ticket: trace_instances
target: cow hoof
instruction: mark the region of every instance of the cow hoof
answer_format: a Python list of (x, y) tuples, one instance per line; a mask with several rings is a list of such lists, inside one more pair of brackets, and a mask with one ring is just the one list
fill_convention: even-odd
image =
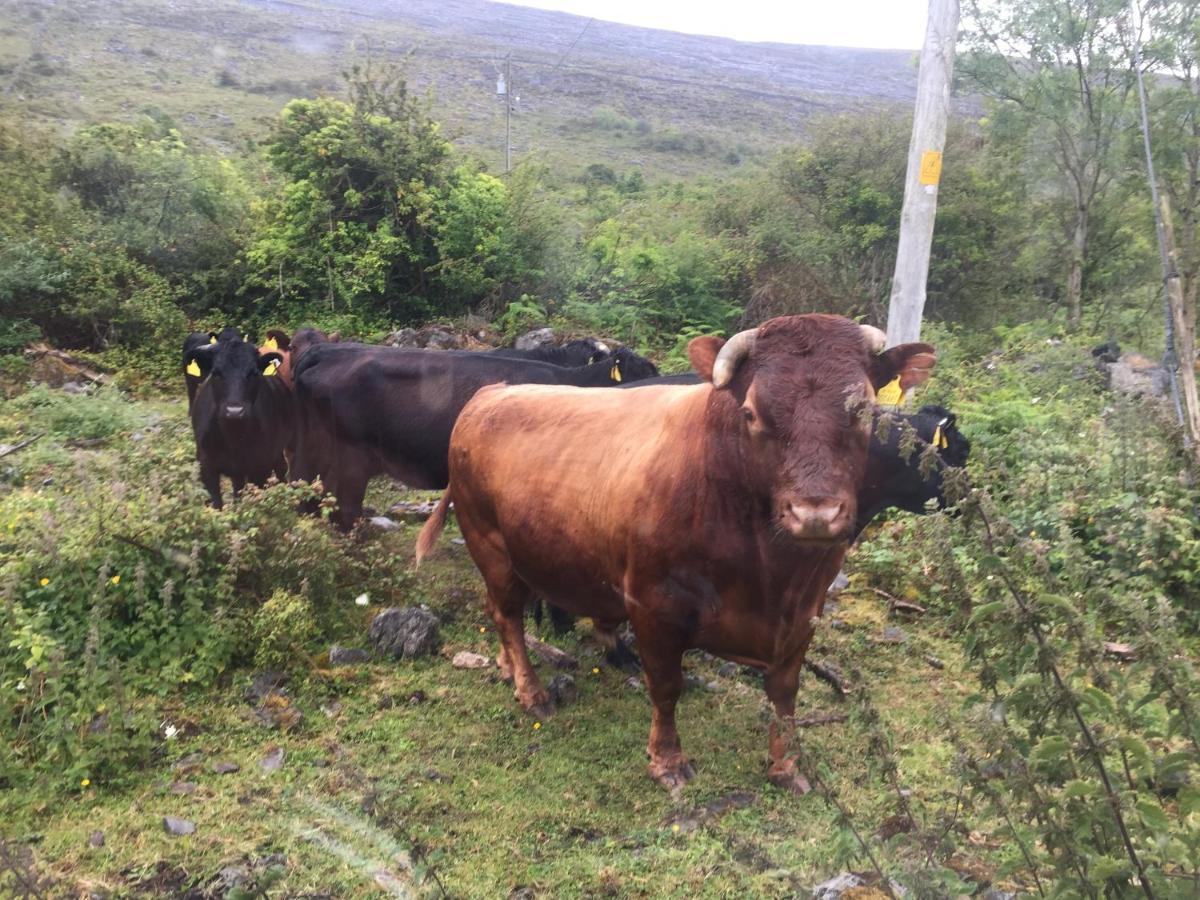
[(650, 764), (650, 774), (653, 779), (673, 794), (681, 790), (683, 786), (695, 776), (694, 770), (690, 763), (685, 761), (674, 767), (661, 767)]
[(796, 772), (782, 772), (768, 775), (769, 781), (774, 785), (797, 796), (803, 796), (811, 791), (811, 786), (807, 778)]
[(535, 704), (527, 708), (527, 712), (539, 722), (546, 722), (555, 714), (555, 708), (552, 702), (548, 700), (547, 701)]

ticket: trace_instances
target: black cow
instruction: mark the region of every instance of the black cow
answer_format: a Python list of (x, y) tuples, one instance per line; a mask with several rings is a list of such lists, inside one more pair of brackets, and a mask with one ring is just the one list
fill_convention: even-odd
[(337, 524), (348, 529), (361, 514), (365, 489), (371, 477), (386, 474), (413, 488), (434, 489), (447, 487), (449, 437), (460, 411), (481, 386), (502, 382), (604, 387), (658, 375), (652, 363), (621, 347), (607, 359), (589, 366), (568, 368), (547, 363), (468, 351), (436, 351), (328, 343), (312, 345), (294, 365), (293, 372), (299, 415), (299, 429), (293, 478), (310, 481), (319, 476), (338, 501)]
[(195, 332), (188, 335), (183, 344), (183, 359), (182, 364), (188, 397), (188, 407), (190, 412), (197, 391), (203, 381), (203, 377), (198, 367), (191, 362), (191, 351), (200, 347), (218, 342), (243, 337), (235, 328), (225, 328), (220, 333), (212, 332)]
[(517, 359), (523, 359), (546, 362), (567, 367), (579, 367), (596, 363), (612, 357), (613, 351), (608, 345), (594, 338), (571, 340), (563, 345), (546, 345), (527, 350), (521, 350), (511, 347), (503, 347), (488, 351), (493, 355)]
[(283, 357), (277, 352), (260, 353), (254, 346), (236, 337), (192, 348), (187, 357), (187, 364), (195, 363), (203, 380), (190, 410), (202, 482), (215, 509), (223, 507), (220, 479), (223, 474), (231, 478), (235, 497), (240, 493), (246, 481), (263, 487), (272, 474), (285, 479), (288, 466), (283, 452), (292, 445), (295, 432), (294, 400), (291, 392), (276, 373)]

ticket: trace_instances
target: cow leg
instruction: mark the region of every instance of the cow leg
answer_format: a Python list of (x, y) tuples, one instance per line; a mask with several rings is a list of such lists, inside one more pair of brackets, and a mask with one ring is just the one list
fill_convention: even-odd
[(803, 663), (802, 659), (779, 668), (768, 670), (764, 677), (764, 687), (768, 698), (774, 706), (775, 715), (770, 725), (768, 750), (769, 758), (768, 780), (773, 784), (798, 795), (803, 795), (810, 790), (810, 783), (797, 769), (794, 758), (788, 754), (788, 748), (795, 735), (795, 704), (799, 683), (799, 676)]
[[(655, 635), (662, 627), (662, 623), (654, 623), (647, 629), (638, 629), (635, 621), (635, 628), (642, 651), (644, 677), (653, 705), (652, 721), (647, 750), (650, 757), (649, 772), (652, 778), (672, 792), (677, 791), (694, 776), (694, 770), (683, 754), (675, 720), (676, 705), (683, 687), (682, 657), (684, 648), (682, 643), (674, 640), (671, 634)], [(654, 640), (647, 642), (644, 638), (654, 635)]]
[(238, 475), (231, 476), (232, 488), (232, 493), (235, 498), (240, 498), (245, 486), (246, 480), (244, 476)]
[(215, 469), (201, 463), (200, 472), (201, 482), (208, 494), (211, 506), (216, 509), (223, 509), (220, 480), (220, 473)]
[(335, 520), (342, 530), (349, 531), (362, 515), (366, 490), (369, 480), (369, 476), (364, 466), (350, 454), (346, 454), (346, 458), (342, 460), (337, 469), (336, 483), (333, 489), (337, 502), (336, 516)]
[(288, 451), (284, 451), (276, 461), (273, 468), (273, 472), (280, 482), (286, 482), (289, 470), (290, 460), (292, 454)]
[(495, 624), (501, 645), (501, 650), (498, 662), (503, 679), (512, 681), (516, 698), (525, 710), (539, 720), (548, 719), (554, 711), (551, 699), (539, 680), (528, 655), (524, 634), (524, 607), (530, 590), (513, 575), (504, 580), (508, 583), (499, 588), (488, 583), (487, 609)]

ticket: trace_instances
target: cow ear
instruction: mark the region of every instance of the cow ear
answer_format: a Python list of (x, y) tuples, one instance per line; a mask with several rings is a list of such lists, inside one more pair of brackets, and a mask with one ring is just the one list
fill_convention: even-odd
[(258, 360), (260, 370), (264, 376), (275, 376), (283, 360), (283, 356), (277, 352), (260, 353)]
[(692, 339), (689, 343), (687, 350), (688, 357), (693, 369), (700, 378), (707, 382), (712, 382), (715, 361), (726, 340), (716, 336), (703, 336)]
[(262, 347), (268, 351), (280, 351), (285, 352), (290, 350), (290, 339), (286, 332), (278, 329), (271, 329), (266, 332), (266, 339)]
[(936, 361), (935, 347), (924, 343), (908, 343), (889, 348), (872, 359), (870, 377), (878, 403), (897, 405), (908, 391), (926, 381), (930, 376)]
[(188, 376), (200, 378), (207, 377), (211, 370), (216, 347), (214, 342), (191, 349), (187, 355), (184, 366), (185, 372)]

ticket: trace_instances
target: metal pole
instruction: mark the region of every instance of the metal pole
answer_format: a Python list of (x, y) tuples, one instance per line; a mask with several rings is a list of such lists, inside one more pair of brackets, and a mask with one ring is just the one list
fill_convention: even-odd
[(937, 186), (940, 178), (959, 14), (959, 0), (929, 0), (927, 25), (920, 63), (914, 121), (909, 150), (897, 256), (892, 285), (887, 326), (888, 346), (914, 341), (919, 338), (926, 291), (937, 198)]
[[(1181, 402), (1177, 376), (1178, 362), (1175, 351), (1175, 329), (1169, 294), (1170, 280), (1180, 277), (1171, 264), (1166, 241), (1156, 176), (1152, 157), (1146, 95), (1142, 71), (1140, 40), (1140, 20), (1133, 0), (1129, 0), (1129, 5), (1133, 35), (1134, 66), (1137, 81), (1143, 142), (1149, 184), (1154, 210), (1157, 237), (1164, 285), (1163, 299), (1165, 330), (1165, 342), (1163, 364), (1169, 375), (1173, 403), (1178, 425), (1184, 425), (1184, 413)], [(1191, 441), (1185, 429), (1185, 441)]]

